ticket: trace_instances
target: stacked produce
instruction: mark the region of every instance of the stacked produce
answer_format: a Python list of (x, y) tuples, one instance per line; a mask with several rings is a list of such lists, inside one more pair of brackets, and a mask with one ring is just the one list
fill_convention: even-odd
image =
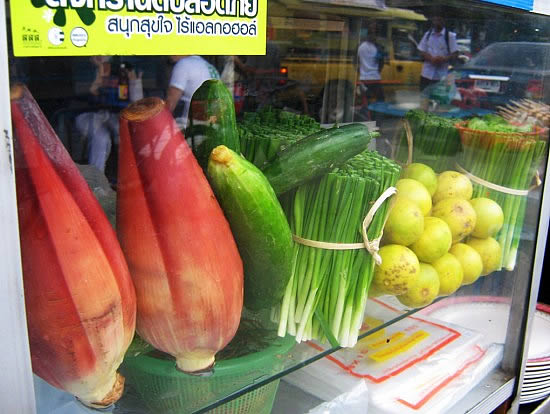
[(421, 110), (412, 110), (407, 112), (405, 120), (410, 126), (410, 136), (413, 140), (409, 144), (406, 127), (401, 131), (396, 156), (396, 160), (402, 163), (407, 163), (409, 159), (409, 150), (412, 149), (412, 158), (410, 162), (420, 163), (429, 165), (437, 172), (441, 172), (447, 170), (449, 166), (454, 164), (455, 159), (461, 148), (459, 135), (455, 127), (456, 120), (446, 118)]
[(311, 134), (321, 129), (320, 124), (312, 118), (306, 115), (301, 115), (279, 109), (269, 107), (266, 107), (254, 113), (248, 112), (244, 114), (243, 118), (238, 125), (238, 130), (241, 147), (241, 152), (245, 158), (260, 168), (266, 163), (271, 161), (283, 150), (291, 144), (306, 136)]
[[(284, 204), (293, 234), (301, 239), (294, 248), (293, 272), (281, 306), (278, 310), (279, 335), (284, 336), (287, 332), (295, 336), (297, 341), (313, 339), (329, 339), (331, 343), (349, 347), (356, 343), (363, 317), (368, 291), (373, 274), (374, 262), (373, 256), (365, 248), (361, 231), (363, 221), (372, 205), (386, 189), (394, 185), (400, 175), (400, 166), (374, 152), (366, 151), (352, 158), (342, 166), (333, 170), (319, 179), (299, 186), (296, 191), (286, 195)], [(372, 241), (380, 237), (389, 204), (387, 199), (376, 213), (367, 231), (368, 239)], [(342, 244), (359, 242), (359, 246), (349, 250), (333, 250)], [(318, 242), (335, 244), (328, 248)]]
[(406, 306), (417, 307), (426, 306), (437, 297), (453, 294), (460, 286), (474, 283), (481, 275), (487, 275), (499, 268), (501, 249), (494, 237), (502, 227), (503, 221), (502, 208), (494, 201), (484, 197), (472, 198), (473, 190), (472, 183), (466, 175), (453, 171), (445, 171), (438, 175), (427, 165), (414, 163), (406, 167), (400, 180), (396, 183), (397, 193), (384, 230), (383, 247), (379, 250), (383, 262), (375, 268), (371, 296), (386, 294), (394, 295)]
[(136, 312), (135, 293), (126, 262), (114, 231), (89, 187), (31, 95), (24, 86), (19, 85), (12, 90), (11, 110), (14, 129), (15, 167), (21, 249), (27, 321), (33, 372), (51, 385), (71, 393), (88, 406), (105, 407), (117, 401), (123, 393), (124, 378), (116, 372), (134, 335)]
[(127, 107), (121, 115), (117, 211), (117, 231), (135, 284), (137, 299), (137, 330), (140, 336), (156, 348), (176, 357), (177, 368), (185, 372), (195, 372), (208, 369), (213, 365), (216, 353), (225, 347), (235, 334), (239, 323), (243, 301), (243, 271), (242, 262), (229, 225), (204, 174), (163, 101), (157, 98), (146, 98)]
[(462, 140), (463, 152), (459, 158), (457, 168), (470, 176), (473, 182), (473, 197), (487, 197), (497, 202), (502, 208), (504, 215), (504, 225), (496, 237), (502, 249), (502, 261), (499, 266), (511, 271), (515, 267), (517, 252), (524, 220), (528, 191), (544, 156), (546, 142), (547, 130), (529, 125), (514, 126), (500, 116), (490, 115), (482, 118), (474, 118), (458, 125)]

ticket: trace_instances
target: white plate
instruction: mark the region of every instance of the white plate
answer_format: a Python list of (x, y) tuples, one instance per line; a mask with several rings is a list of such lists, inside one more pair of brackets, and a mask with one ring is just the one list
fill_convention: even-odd
[(527, 366), (536, 366), (535, 364), (541, 364), (545, 362), (550, 366), (550, 306), (538, 303), (536, 310), (529, 344), (528, 359)]
[(525, 373), (527, 374), (536, 375), (546, 374), (550, 375), (550, 367), (527, 366), (525, 369)]
[(532, 398), (521, 398), (520, 396), (520, 404), (526, 404), (542, 400), (546, 398), (545, 394), (544, 396), (540, 396)]
[(524, 382), (527, 381), (529, 381), (526, 383), (531, 384), (537, 382), (541, 382), (550, 381), (550, 376), (542, 376), (538, 377), (528, 376), (524, 376)]
[(453, 297), (439, 301), (421, 311), (429, 316), (445, 322), (451, 323), (471, 329), (483, 333), (488, 341), (503, 344), (505, 340), (510, 307), (507, 303), (501, 301), (496, 297)]
[(524, 384), (528, 384), (543, 383), (548, 382), (550, 385), (550, 377), (542, 377), (538, 378), (524, 378)]
[(549, 395), (549, 393), (541, 393), (539, 394), (527, 395), (523, 395), (523, 393), (520, 397), (520, 402), (522, 402), (525, 400), (533, 401), (534, 400), (540, 399), (544, 399), (548, 397)]
[(533, 390), (521, 391), (521, 396), (535, 396), (541, 394), (550, 394), (550, 387), (545, 387), (537, 390)]
[(550, 362), (546, 361), (534, 362), (530, 360), (526, 363), (526, 369), (537, 370), (550, 370)]
[[(426, 308), (422, 312), (440, 320), (482, 332), (489, 341), (500, 344), (505, 343), (510, 307), (505, 298), (486, 296), (478, 297), (452, 297), (440, 301)], [(550, 305), (538, 304), (531, 333), (526, 368), (542, 369), (546, 368), (550, 369), (550, 321)]]
[(550, 363), (545, 361), (540, 361), (542, 362), (527, 362), (526, 366), (526, 370), (528, 368), (534, 370), (550, 370)]
[(549, 394), (547, 393), (541, 393), (543, 394), (531, 395), (527, 396), (521, 395), (520, 398), (520, 403), (531, 402), (539, 400), (548, 398)]
[(520, 399), (528, 399), (544, 397), (548, 397), (550, 394), (550, 390), (547, 390), (543, 392), (531, 393), (527, 394), (523, 393), (521, 393)]
[(523, 387), (540, 386), (550, 386), (550, 377), (543, 377), (541, 378), (524, 378), (523, 385)]
[(546, 374), (550, 375), (550, 367), (544, 367), (530, 366), (526, 366), (525, 371), (526, 374), (534, 375), (538, 375), (539, 376), (542, 374)]
[(526, 371), (531, 372), (544, 372), (542, 371), (550, 372), (550, 366), (540, 365), (532, 365), (528, 363), (527, 363), (526, 367)]
[(529, 378), (527, 377), (535, 378), (546, 377), (546, 376), (550, 377), (550, 370), (546, 369), (540, 370), (534, 370), (526, 368), (524, 377)]
[(521, 390), (523, 394), (523, 392), (530, 392), (541, 391), (550, 390), (550, 383), (529, 384), (524, 383)]
[(541, 387), (543, 388), (535, 389), (528, 389), (526, 390), (522, 389), (521, 392), (521, 396), (532, 396), (540, 394), (550, 394), (550, 387)]

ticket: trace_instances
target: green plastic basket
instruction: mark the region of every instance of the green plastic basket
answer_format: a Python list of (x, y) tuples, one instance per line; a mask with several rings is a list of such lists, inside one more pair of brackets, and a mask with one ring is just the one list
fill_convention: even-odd
[[(127, 382), (138, 393), (140, 398), (152, 414), (184, 414), (191, 413), (204, 407), (209, 403), (220, 399), (250, 384), (261, 380), (278, 370), (277, 366), (281, 364), (285, 356), (294, 346), (295, 338), (291, 336), (274, 340), (266, 349), (240, 357), (220, 361), (216, 363), (213, 374), (206, 377), (194, 376), (180, 372), (175, 367), (175, 361), (157, 357), (147, 354), (126, 358), (120, 368)], [(208, 413), (221, 414), (270, 414), (279, 383), (278, 379), (213, 409)]]

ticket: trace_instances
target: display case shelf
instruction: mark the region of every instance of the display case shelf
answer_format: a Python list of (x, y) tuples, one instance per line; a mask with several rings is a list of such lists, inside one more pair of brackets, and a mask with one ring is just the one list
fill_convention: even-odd
[[(292, 372), (300, 369), (338, 351), (342, 347), (331, 347), (322, 351), (303, 342), (295, 345), (287, 352), (276, 353), (276, 363), (269, 369), (257, 377), (249, 381), (235, 385), (236, 381), (232, 383), (228, 381), (223, 384), (215, 383), (210, 388), (211, 392), (205, 404), (200, 405), (195, 402), (190, 403), (194, 407), (191, 412), (198, 414), (207, 412), (255, 391), (279, 379)], [(128, 382), (125, 394), (115, 409), (116, 414), (153, 414), (152, 410), (147, 408), (147, 403), (139, 394), (134, 384)], [(359, 336), (359, 340), (384, 329), (403, 319), (415, 314), (422, 309), (396, 309), (399, 313), (396, 317), (370, 329), (364, 329)], [(204, 390), (205, 378), (201, 377), (195, 378), (182, 372), (181, 377), (185, 380), (190, 393), (195, 395)], [(155, 399), (162, 398), (162, 395), (155, 395)], [(195, 385), (197, 387), (196, 392), (192, 390)], [(294, 339), (287, 335), (288, 340)], [(215, 387), (216, 391), (212, 392)]]
[[(226, 403), (237, 404), (244, 399), (255, 399), (260, 392), (271, 392), (266, 404), (271, 408), (280, 379), (342, 349), (341, 347), (322, 348), (305, 342), (296, 345), (288, 334), (284, 341), (292, 340), (291, 349), (277, 352), (273, 363), (269, 368), (257, 371), (257, 375), (248, 376), (244, 381), (234, 377), (231, 381), (208, 380), (208, 377), (197, 377), (175, 372), (175, 367), (171, 365), (172, 375), (181, 378), (185, 383), (185, 390), (180, 393), (197, 397), (185, 402), (185, 397), (179, 395), (176, 403), (186, 405), (188, 410), (178, 411), (197, 413), (214, 412)], [(515, 380), (515, 375), (503, 369), (500, 363), (492, 370), (466, 396), (457, 402), (458, 412), (489, 413), (513, 394)], [(431, 313), (430, 306), (436, 309), (444, 308), (447, 301), (452, 304), (456, 298), (459, 304), (471, 299), (475, 302), (476, 298), (468, 295), (477, 288), (464, 289), (455, 296), (444, 298), (439, 298), (426, 308), (414, 309), (404, 308), (394, 297), (385, 296), (375, 301), (395, 311), (396, 316), (390, 319), (381, 321), (380, 325), (363, 329), (360, 335), (359, 340), (391, 326), (404, 319), (414, 315), (414, 319), (421, 320)], [(171, 400), (174, 396), (170, 392), (171, 387), (165, 387), (168, 391), (164, 393), (158, 388), (153, 392), (153, 388), (137, 389), (134, 376), (130, 376), (125, 394), (115, 409), (116, 414), (154, 414), (168, 401), (160, 401), (165, 397)], [(494, 299), (503, 305), (509, 299), (501, 297)], [(144, 400), (146, 394), (154, 396), (155, 402)], [(501, 283), (507, 276), (503, 273), (495, 283)], [(222, 360), (220, 367), (224, 369)], [(490, 333), (487, 338), (492, 339)], [(367, 316), (369, 307), (367, 304)], [(273, 324), (272, 329), (276, 328)]]

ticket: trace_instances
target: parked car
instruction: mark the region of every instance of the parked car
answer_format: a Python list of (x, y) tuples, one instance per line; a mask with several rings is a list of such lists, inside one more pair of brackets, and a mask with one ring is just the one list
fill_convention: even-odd
[(550, 43), (520, 42), (497, 42), (485, 47), (468, 62), (455, 71), (456, 85), (463, 98), (462, 106), (478, 106), (493, 109), (510, 101), (526, 98), (550, 102)]

